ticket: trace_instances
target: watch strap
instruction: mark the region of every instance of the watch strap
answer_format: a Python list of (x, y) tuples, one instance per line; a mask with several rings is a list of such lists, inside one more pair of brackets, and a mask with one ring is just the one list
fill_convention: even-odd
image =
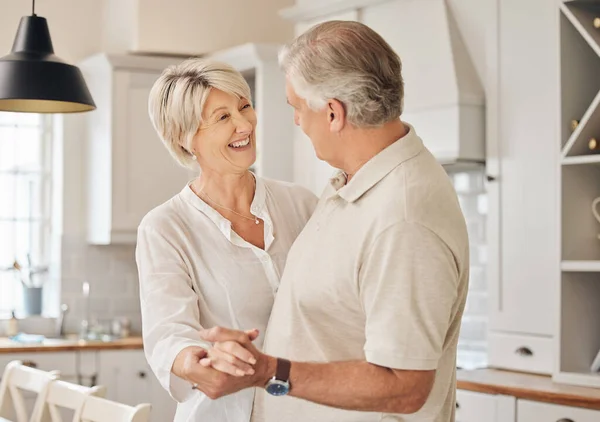
[(289, 381), (290, 372), (291, 366), (291, 362), (288, 360), (281, 358), (277, 358), (277, 365), (275, 377), (277, 380), (284, 381)]

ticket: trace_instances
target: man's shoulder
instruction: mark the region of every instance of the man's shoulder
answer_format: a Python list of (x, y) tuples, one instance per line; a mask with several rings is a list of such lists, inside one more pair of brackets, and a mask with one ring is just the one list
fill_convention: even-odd
[(261, 179), (270, 193), (274, 195), (276, 200), (287, 199), (292, 201), (297, 204), (306, 204), (314, 208), (319, 198), (309, 189), (299, 184), (290, 182), (261, 177)]

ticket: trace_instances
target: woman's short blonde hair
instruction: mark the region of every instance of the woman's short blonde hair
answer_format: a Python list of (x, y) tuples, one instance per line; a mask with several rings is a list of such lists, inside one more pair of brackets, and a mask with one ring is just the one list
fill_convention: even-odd
[(167, 68), (153, 85), (149, 97), (148, 107), (150, 118), (155, 129), (167, 149), (180, 165), (190, 168), (194, 168), (196, 161), (190, 145), (202, 122), (202, 111), (208, 95), (213, 88), (251, 101), (251, 90), (243, 76), (236, 70), (228, 64), (208, 59), (192, 58), (181, 63)]

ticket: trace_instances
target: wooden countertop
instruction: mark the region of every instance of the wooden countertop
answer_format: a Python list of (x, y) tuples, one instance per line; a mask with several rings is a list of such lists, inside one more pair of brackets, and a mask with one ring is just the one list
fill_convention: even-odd
[(76, 338), (70, 339), (47, 339), (40, 343), (25, 344), (13, 341), (7, 338), (0, 337), (0, 354), (13, 353), (46, 352), (57, 352), (87, 350), (118, 350), (139, 349), (143, 348), (142, 338), (138, 336), (133, 336), (126, 338), (107, 342), (101, 341), (92, 341), (80, 340)]
[(494, 369), (481, 369), (477, 370), (457, 370), (457, 388), (477, 392), (508, 395), (519, 398), (556, 404), (600, 410), (600, 389), (574, 386), (553, 382), (550, 376), (537, 375)]

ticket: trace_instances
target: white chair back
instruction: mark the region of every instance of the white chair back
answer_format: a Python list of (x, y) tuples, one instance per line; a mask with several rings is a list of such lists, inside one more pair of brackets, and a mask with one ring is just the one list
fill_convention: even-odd
[(57, 371), (48, 372), (29, 367), (23, 365), (21, 361), (11, 361), (6, 366), (0, 384), (0, 417), (5, 418), (11, 418), (16, 417), (16, 422), (29, 422), (30, 416), (28, 415), (26, 403), (23, 393), (24, 391), (38, 394), (31, 417), (36, 414), (45, 399), (50, 383), (58, 378), (59, 374)]
[(149, 421), (151, 406), (150, 404), (140, 404), (134, 407), (102, 398), (92, 396), (88, 396), (85, 401), (81, 418), (81, 422), (145, 422)]
[(88, 396), (95, 396), (104, 397), (106, 393), (106, 388), (102, 386), (88, 387), (83, 386), (59, 380), (51, 382), (48, 388), (44, 403), (39, 408), (37, 414), (33, 415), (31, 422), (64, 422), (61, 413), (61, 409), (68, 409), (73, 411), (73, 415), (72, 422), (80, 422), (83, 408), (85, 401)]

